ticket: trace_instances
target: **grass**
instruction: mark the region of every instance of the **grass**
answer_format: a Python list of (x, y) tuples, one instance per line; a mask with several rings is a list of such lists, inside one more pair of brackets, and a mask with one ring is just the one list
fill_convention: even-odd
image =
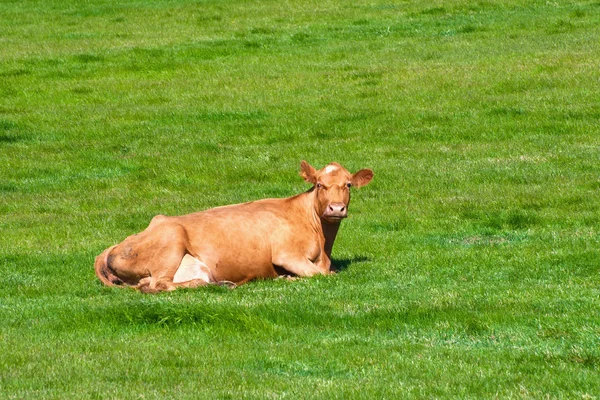
[[(19, 1), (0, 5), (0, 398), (598, 398), (600, 394), (600, 249), (600, 157), (600, 3), (592, 1), (436, 1), (432, 2), (314, 1), (134, 1), (121, 4), (99, 1)], [(297, 174), (301, 158), (319, 167), (335, 159), (353, 171), (368, 167), (376, 171), (373, 183), (354, 193), (351, 209), (334, 246), (334, 261), (343, 269), (338, 275), (293, 281), (254, 282), (236, 289), (208, 288), (150, 296), (101, 286), (92, 272), (93, 258), (105, 248), (144, 228), (155, 214), (183, 214), (215, 206), (267, 197), (285, 197), (307, 189)]]

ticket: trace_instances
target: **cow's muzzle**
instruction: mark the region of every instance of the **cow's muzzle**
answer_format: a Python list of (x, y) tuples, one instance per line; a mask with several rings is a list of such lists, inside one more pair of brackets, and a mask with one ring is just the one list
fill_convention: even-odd
[(346, 204), (342, 203), (330, 203), (327, 207), (322, 217), (328, 220), (340, 220), (347, 217), (347, 208)]

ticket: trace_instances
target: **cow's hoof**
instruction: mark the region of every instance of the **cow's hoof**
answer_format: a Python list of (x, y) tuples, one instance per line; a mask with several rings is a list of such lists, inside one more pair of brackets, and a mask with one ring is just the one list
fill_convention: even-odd
[(139, 285), (136, 287), (141, 293), (148, 294), (154, 294), (158, 293), (158, 290), (156, 288), (152, 288), (149, 284), (150, 283), (147, 283)]
[(237, 285), (233, 282), (225, 280), (223, 281), (221, 281), (217, 282), (217, 285), (229, 288), (229, 289), (233, 289), (237, 287)]

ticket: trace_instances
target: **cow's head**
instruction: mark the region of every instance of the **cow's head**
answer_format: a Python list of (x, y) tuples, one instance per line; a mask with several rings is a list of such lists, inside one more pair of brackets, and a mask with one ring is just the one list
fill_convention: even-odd
[(300, 175), (308, 182), (314, 185), (312, 190), (314, 191), (316, 199), (315, 206), (317, 214), (324, 220), (331, 223), (339, 223), (343, 218), (347, 217), (348, 208), (350, 200), (350, 187), (358, 188), (366, 185), (372, 180), (374, 173), (369, 169), (364, 169), (352, 174), (339, 164), (335, 163), (331, 163), (322, 169), (318, 171), (305, 161), (302, 161)]

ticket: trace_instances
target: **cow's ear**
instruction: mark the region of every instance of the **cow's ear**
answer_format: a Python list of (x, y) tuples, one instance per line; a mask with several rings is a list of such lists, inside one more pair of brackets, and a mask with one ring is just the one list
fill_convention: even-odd
[(316, 184), (317, 180), (317, 171), (309, 164), (305, 161), (303, 160), (301, 163), (301, 167), (300, 176), (302, 176), (305, 181), (309, 183)]
[(363, 169), (353, 174), (351, 182), (353, 187), (357, 187), (358, 188), (367, 185), (372, 179), (374, 175), (373, 171), (369, 169)]

